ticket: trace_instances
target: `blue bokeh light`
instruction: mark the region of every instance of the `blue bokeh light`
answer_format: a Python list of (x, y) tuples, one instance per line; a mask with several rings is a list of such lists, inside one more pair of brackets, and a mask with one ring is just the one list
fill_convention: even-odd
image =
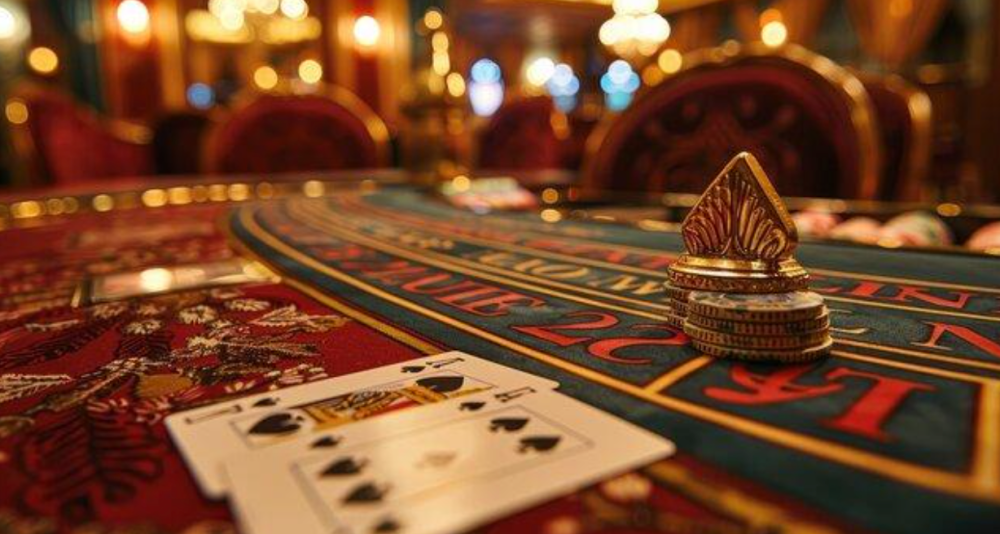
[(481, 58), (472, 65), (470, 78), (475, 82), (486, 84), (491, 83), (497, 83), (501, 81), (502, 74), (499, 65), (490, 59), (486, 58)]
[(187, 90), (186, 95), (189, 104), (193, 107), (199, 109), (207, 109), (213, 106), (215, 102), (215, 97), (214, 90), (207, 84), (197, 82), (190, 85)]

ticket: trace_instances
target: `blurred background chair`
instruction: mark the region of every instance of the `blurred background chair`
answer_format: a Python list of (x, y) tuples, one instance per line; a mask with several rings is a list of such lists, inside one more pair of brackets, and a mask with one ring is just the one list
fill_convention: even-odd
[(683, 69), (637, 96), (626, 112), (607, 118), (588, 141), (588, 156), (584, 168), (584, 187), (591, 189), (688, 192), (700, 192), (733, 155), (742, 150), (753, 152), (783, 195), (874, 199), (880, 189), (881, 150), (873, 107), (862, 84), (854, 75), (825, 58), (793, 44), (775, 50), (756, 43), (695, 51), (683, 57)]
[(927, 179), (932, 157), (932, 115), (931, 102), (927, 93), (911, 84), (898, 75), (881, 75), (870, 73), (857, 73), (870, 97), (878, 118), (883, 154), (881, 181), (877, 197), (882, 200), (917, 201), (926, 196)]
[(567, 118), (556, 110), (550, 97), (544, 96), (513, 98), (505, 102), (490, 119), (479, 135), (478, 141), (479, 167), (484, 169), (527, 170), (553, 169), (562, 167), (562, 145), (568, 134)]
[(23, 103), (25, 116), (12, 129), (15, 150), (19, 159), (27, 169), (28, 183), (23, 185), (82, 185), (118, 177), (150, 175), (154, 169), (152, 154), (149, 144), (150, 134), (147, 128), (120, 120), (102, 118), (89, 108), (76, 102), (72, 97), (57, 90), (40, 85), (25, 83), (14, 88), (11, 93), (11, 100)]
[(338, 87), (328, 87), (317, 92), (304, 95), (280, 94), (261, 94), (250, 97), (248, 102), (236, 105), (230, 116), (210, 132), (207, 144), (206, 162), (208, 171), (223, 174), (246, 173), (274, 173), (319, 170), (355, 169), (381, 167), (389, 164), (388, 131), (383, 121), (352, 93)]
[(189, 175), (199, 173), (203, 166), (201, 160), (203, 140), (212, 122), (204, 112), (183, 110), (163, 114), (154, 121), (152, 127), (152, 150), (157, 174), (176, 175), (184, 174)]

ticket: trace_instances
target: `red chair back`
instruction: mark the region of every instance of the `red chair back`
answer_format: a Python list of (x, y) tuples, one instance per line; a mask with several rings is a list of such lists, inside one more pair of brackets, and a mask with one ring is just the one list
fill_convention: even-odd
[(33, 185), (73, 185), (88, 184), (110, 178), (148, 175), (153, 173), (152, 153), (148, 144), (149, 131), (141, 126), (99, 117), (92, 111), (57, 90), (35, 85), (23, 85), (13, 90), (11, 98), (22, 101), (27, 109), (27, 121), (13, 127), (14, 143), (19, 156), (27, 166)]
[(874, 198), (877, 191), (880, 150), (871, 105), (860, 81), (831, 61), (792, 44), (774, 51), (759, 44), (701, 50), (684, 56), (682, 70), (639, 96), (621, 115), (605, 120), (589, 140), (583, 181), (586, 188), (646, 191), (701, 192), (733, 155), (745, 150), (754, 153), (782, 195), (857, 198)]
[(878, 118), (884, 155), (881, 186), (877, 196), (882, 200), (917, 201), (922, 199), (932, 155), (932, 110), (930, 97), (923, 91), (896, 75), (885, 76), (865, 73), (859, 75), (871, 99)]
[(385, 125), (360, 99), (343, 89), (331, 88), (321, 94), (295, 95), (268, 94), (256, 96), (247, 104), (241, 106), (211, 133), (206, 160), (210, 171), (224, 174), (239, 173), (263, 173), (370, 168), (386, 166), (388, 162), (388, 133)]
[(515, 98), (504, 103), (491, 118), (489, 122), (479, 136), (479, 167), (487, 169), (535, 170), (561, 168), (563, 160), (563, 142), (553, 124), (553, 115), (557, 113), (549, 97), (541, 97)]

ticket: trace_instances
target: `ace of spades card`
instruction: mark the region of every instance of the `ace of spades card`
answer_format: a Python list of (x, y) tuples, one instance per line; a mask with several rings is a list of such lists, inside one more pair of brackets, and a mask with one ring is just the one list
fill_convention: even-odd
[[(333, 430), (368, 418), (465, 397), (481, 391), (516, 391), (520, 388), (544, 390), (556, 387), (557, 383), (460, 352), (452, 352), (430, 357), (420, 358), (371, 370), (277, 391), (242, 398), (171, 415), (166, 420), (167, 427), (203, 492), (212, 498), (226, 495), (226, 484), (221, 468), (223, 459), (239, 452), (265, 449), (295, 439)], [(329, 440), (335, 440), (335, 436), (324, 436)]]

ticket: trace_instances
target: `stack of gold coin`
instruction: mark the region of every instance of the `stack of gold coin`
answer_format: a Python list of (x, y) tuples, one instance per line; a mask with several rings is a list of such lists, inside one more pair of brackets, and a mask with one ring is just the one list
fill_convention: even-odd
[(683, 328), (685, 318), (687, 314), (687, 301), (690, 290), (676, 287), (667, 282), (664, 285), (668, 298), (668, 302), (670, 309), (666, 314), (668, 324), (679, 328)]
[(812, 360), (826, 354), (833, 343), (829, 333), (829, 315), (822, 297), (817, 293), (805, 291), (765, 294), (746, 294), (694, 291), (689, 294), (684, 330), (695, 348), (711, 356), (747, 360), (769, 360), (792, 362)]

